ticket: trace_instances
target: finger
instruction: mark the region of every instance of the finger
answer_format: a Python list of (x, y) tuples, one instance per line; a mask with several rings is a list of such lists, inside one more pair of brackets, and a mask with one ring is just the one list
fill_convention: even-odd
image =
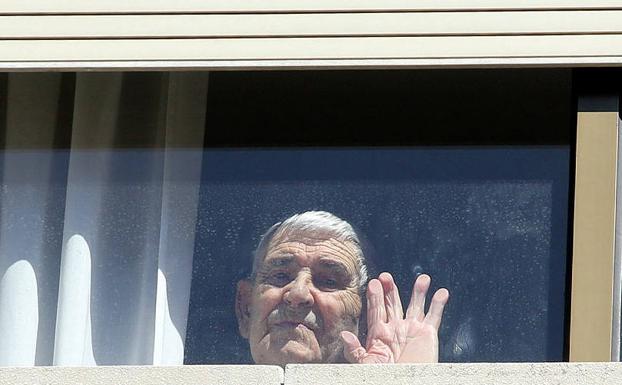
[(416, 280), (413, 287), (413, 292), (407, 311), (406, 318), (413, 319), (420, 321), (424, 321), (424, 314), (425, 298), (430, 285), (431, 279), (428, 275), (422, 273)]
[(368, 283), (367, 294), (367, 322), (368, 330), (371, 330), (373, 325), (381, 323), (386, 323), (387, 319), (383, 295), (383, 291), (381, 283), (377, 279), (373, 279)]
[(361, 346), (360, 342), (356, 336), (352, 333), (348, 331), (343, 331), (340, 335), (343, 342), (344, 348), (344, 356), (349, 363), (361, 363), (366, 355), (366, 350)]
[(449, 298), (449, 292), (446, 288), (442, 288), (437, 290), (433, 297), (427, 314), (425, 317), (424, 323), (432, 325), (437, 331), (440, 326), (442, 318), (444, 308)]
[(387, 316), (387, 322), (390, 322), (395, 319), (402, 320), (403, 318), (403, 310), (399, 293), (398, 287), (397, 287), (391, 274), (386, 272), (380, 273), (379, 279), (382, 285)]

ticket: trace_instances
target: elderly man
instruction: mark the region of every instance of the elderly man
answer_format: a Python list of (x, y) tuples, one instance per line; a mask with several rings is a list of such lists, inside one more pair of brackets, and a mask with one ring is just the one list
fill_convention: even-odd
[(364, 348), (359, 341), (358, 334), (364, 289), (368, 278), (365, 260), (358, 236), (347, 222), (328, 212), (312, 211), (292, 216), (283, 222), (273, 225), (263, 237), (255, 253), (251, 278), (238, 282), (236, 301), (236, 311), (240, 334), (249, 341), (252, 357), (256, 363), (284, 365), (288, 363), (346, 362), (355, 363), (438, 362), (438, 329), (449, 294), (446, 289), (439, 289), (433, 297), (428, 313), (424, 314), (425, 297), (431, 280), (427, 275), (420, 275), (414, 285), (412, 298), (404, 316), (398, 289), (391, 275), (385, 272), (367, 284), (367, 339)]

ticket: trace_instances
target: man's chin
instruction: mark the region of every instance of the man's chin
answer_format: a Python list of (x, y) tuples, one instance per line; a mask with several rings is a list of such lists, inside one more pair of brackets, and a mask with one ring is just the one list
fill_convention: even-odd
[(308, 346), (297, 341), (287, 341), (284, 345), (276, 347), (257, 355), (257, 357), (253, 354), (255, 362), (259, 364), (266, 364), (279, 365), (283, 366), (289, 363), (319, 363), (323, 361), (318, 347), (317, 349), (313, 349)]
[(278, 354), (282, 359), (283, 363), (315, 363), (322, 362), (322, 358), (318, 347), (318, 351), (307, 346), (297, 341), (288, 341), (284, 346), (280, 348)]

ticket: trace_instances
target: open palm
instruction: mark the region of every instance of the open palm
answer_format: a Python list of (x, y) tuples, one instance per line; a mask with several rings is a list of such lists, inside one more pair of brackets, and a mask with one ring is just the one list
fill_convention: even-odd
[(426, 294), (430, 286), (431, 278), (426, 274), (419, 276), (415, 282), (411, 299), (404, 318), (403, 311), (398, 289), (390, 273), (381, 273), (378, 279), (374, 279), (369, 282), (367, 292), (367, 340), (364, 348), (360, 343), (357, 336), (350, 332), (345, 331), (341, 333), (344, 344), (344, 354), (347, 360), (352, 363), (393, 363), (438, 362), (438, 331), (441, 321), (444, 307), (448, 300), (449, 296), (447, 289), (440, 289), (434, 294), (427, 315), (424, 310)]

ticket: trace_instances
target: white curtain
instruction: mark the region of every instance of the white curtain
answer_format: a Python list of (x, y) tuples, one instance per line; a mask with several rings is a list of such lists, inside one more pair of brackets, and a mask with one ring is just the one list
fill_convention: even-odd
[(202, 158), (207, 92), (207, 73), (20, 73), (6, 75), (0, 84), (0, 130), (0, 316), (0, 365), (20, 366), (41, 365), (93, 365), (140, 364), (175, 365), (183, 363)]

